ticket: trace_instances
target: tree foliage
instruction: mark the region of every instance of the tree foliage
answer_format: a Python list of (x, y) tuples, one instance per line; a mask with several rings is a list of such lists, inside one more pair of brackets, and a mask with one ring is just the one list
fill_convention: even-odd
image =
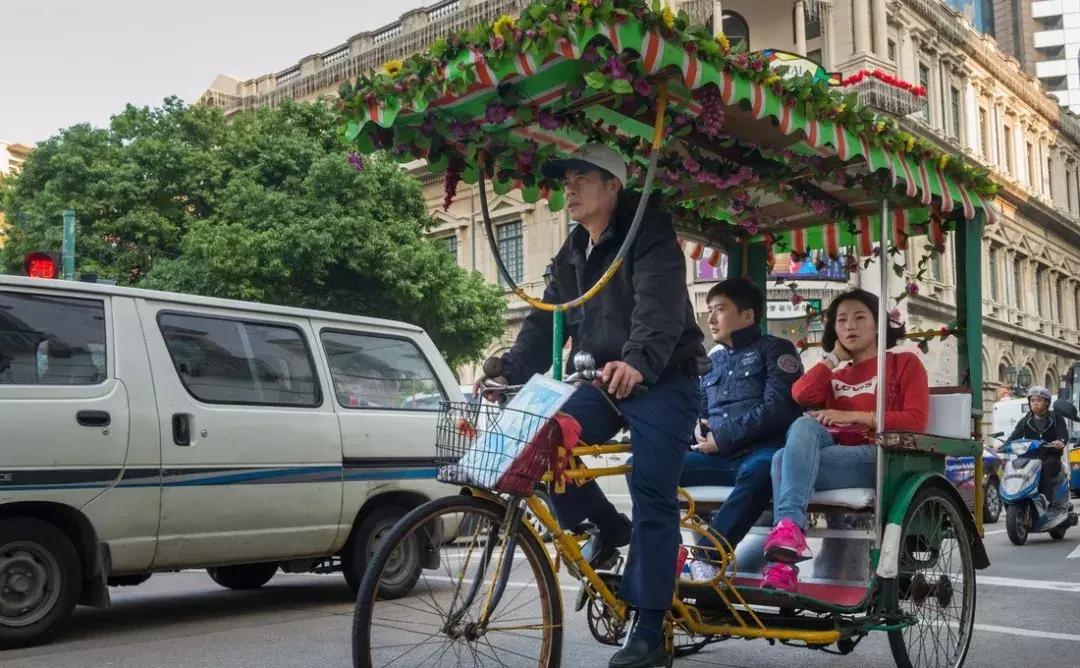
[(102, 129), (77, 124), (39, 145), (28, 158), (21, 174), (0, 184), (3, 210), (10, 224), (7, 244), (0, 252), (0, 265), (11, 273), (20, 271), (23, 254), (31, 250), (61, 248), (61, 210), (72, 207), (78, 213), (77, 272), (93, 272), (122, 284), (405, 320), (425, 327), (452, 365), (476, 358), (504, 330), (505, 303), (500, 293), (477, 274), (460, 269), (442, 243), (423, 237), (431, 224), (418, 183), (385, 157), (368, 157), (362, 170), (355, 169), (336, 134), (333, 113), (321, 104), (295, 104), (243, 113), (227, 120), (218, 109), (188, 106), (169, 98), (159, 109), (128, 107)]

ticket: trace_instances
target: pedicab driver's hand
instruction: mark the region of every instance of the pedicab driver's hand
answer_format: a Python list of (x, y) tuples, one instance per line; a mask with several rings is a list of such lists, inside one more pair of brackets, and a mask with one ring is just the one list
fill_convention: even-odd
[(1062, 449), (1065, 447), (1065, 443), (1060, 440), (1056, 440), (1048, 445), (1051, 447), (1057, 449)]
[(488, 389), (486, 383), (490, 382), (502, 385), (508, 384), (507, 378), (501, 376), (493, 378), (481, 378), (473, 385), (473, 396), (481, 396), (483, 399), (493, 403), (498, 403), (502, 398), (504, 393), (501, 391)]
[(620, 400), (624, 399), (630, 395), (636, 387), (644, 381), (642, 374), (628, 363), (621, 361), (612, 361), (605, 365), (601, 373), (601, 380), (607, 387), (608, 392)]

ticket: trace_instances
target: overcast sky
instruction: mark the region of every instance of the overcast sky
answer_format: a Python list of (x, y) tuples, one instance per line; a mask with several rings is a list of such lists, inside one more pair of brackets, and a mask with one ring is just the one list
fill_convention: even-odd
[(0, 140), (32, 144), (53, 135), (60, 129), (83, 121), (102, 126), (126, 104), (155, 105), (173, 93), (192, 104), (220, 72), (244, 79), (285, 68), (303, 57), (345, 42), (350, 36), (392, 22), (405, 12), (426, 3), (421, 0), (0, 0)]

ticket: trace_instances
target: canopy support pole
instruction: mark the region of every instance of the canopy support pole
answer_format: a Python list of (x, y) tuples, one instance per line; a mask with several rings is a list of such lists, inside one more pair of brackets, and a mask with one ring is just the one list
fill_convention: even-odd
[(980, 211), (976, 218), (960, 225), (954, 235), (956, 256), (958, 364), (959, 382), (969, 387), (972, 398), (973, 438), (976, 442), (975, 463), (975, 488), (974, 505), (976, 525), (979, 534), (983, 535), (983, 460), (981, 455), (982, 439), (983, 380), (982, 357), (981, 268), (984, 261), (982, 254), (982, 234), (984, 213)]
[(875, 546), (880, 550), (882, 545), (883, 529), (883, 500), (886, 457), (880, 449), (885, 431), (885, 416), (887, 387), (886, 374), (886, 347), (889, 318), (889, 282), (890, 262), (887, 250), (890, 231), (889, 218), (889, 204), (887, 199), (883, 199), (881, 208), (880, 251), (878, 259), (880, 283), (879, 305), (877, 317), (878, 331), (877, 362), (877, 384), (875, 420), (878, 450), (876, 460), (875, 507)]

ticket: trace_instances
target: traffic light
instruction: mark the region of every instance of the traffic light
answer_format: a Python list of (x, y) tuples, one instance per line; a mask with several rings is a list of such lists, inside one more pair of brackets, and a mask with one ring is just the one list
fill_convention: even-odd
[(60, 255), (58, 254), (41, 251), (34, 251), (26, 255), (24, 259), (24, 272), (27, 277), (54, 279), (59, 278), (60, 266)]

